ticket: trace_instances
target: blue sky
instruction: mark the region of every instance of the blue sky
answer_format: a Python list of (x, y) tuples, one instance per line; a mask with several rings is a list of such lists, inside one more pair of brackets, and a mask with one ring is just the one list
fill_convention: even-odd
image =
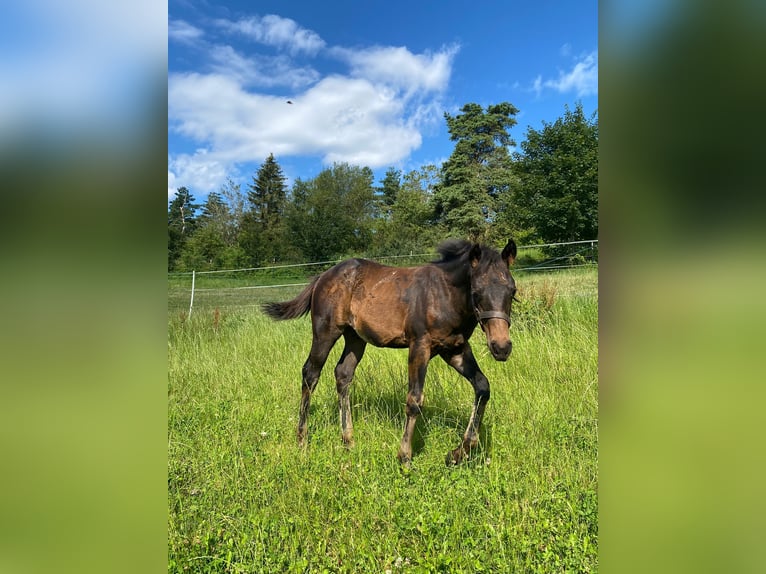
[(430, 163), (440, 165), (454, 149), (442, 114), (456, 114), (465, 103), (494, 104), (507, 100), (520, 110), (510, 134), (517, 144), (524, 140), (528, 125), (535, 129), (562, 116), (566, 107), (581, 102), (587, 115), (598, 109), (598, 2), (455, 1), (432, 2), (372, 1), (271, 1), (218, 3), (213, 0), (170, 0), (168, 24), (168, 193), (171, 198), (177, 187), (186, 186), (199, 201), (230, 178), (245, 188), (269, 153), (273, 153), (291, 184), (297, 178), (310, 179), (335, 161), (372, 167), (377, 184), (391, 165), (406, 172)]

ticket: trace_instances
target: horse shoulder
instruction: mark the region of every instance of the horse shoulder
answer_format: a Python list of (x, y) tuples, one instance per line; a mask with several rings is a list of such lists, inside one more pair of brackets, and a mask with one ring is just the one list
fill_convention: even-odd
[(440, 269), (432, 269), (428, 274), (428, 302), (425, 320), (434, 349), (440, 351), (462, 347), (472, 334), (474, 326), (468, 313), (467, 301), (469, 294), (461, 286), (455, 285)]

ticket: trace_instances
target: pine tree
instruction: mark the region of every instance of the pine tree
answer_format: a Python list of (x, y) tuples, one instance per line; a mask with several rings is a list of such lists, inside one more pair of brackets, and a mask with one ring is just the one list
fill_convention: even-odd
[(271, 153), (253, 179), (253, 183), (249, 186), (250, 190), (247, 194), (248, 201), (256, 222), (264, 228), (269, 228), (275, 226), (283, 215), (286, 202), (286, 191), (285, 178), (281, 168)]
[(377, 189), (379, 193), (378, 197), (382, 205), (382, 209), (384, 217), (390, 215), (390, 208), (395, 203), (398, 194), (401, 188), (401, 184), (402, 172), (394, 167), (390, 167), (386, 172), (384, 177), (381, 181), (381, 187)]
[(507, 131), (517, 123), (514, 117), (519, 111), (511, 104), (505, 102), (495, 105), (489, 105), (485, 111), (480, 105), (472, 103), (464, 105), (459, 115), (453, 117), (445, 113), (445, 117), (452, 140), (456, 142), (455, 148), (449, 159), (442, 166), (442, 181), (436, 188), (434, 195), (435, 214), (438, 222), (446, 228), (447, 233), (475, 240), (485, 240), (489, 233), (489, 227), (496, 215), (498, 200), (508, 188), (512, 178), (510, 157), (508, 147), (515, 144)]
[(243, 217), (242, 244), (253, 265), (259, 265), (279, 259), (284, 251), (285, 231), (284, 216), (287, 203), (285, 177), (273, 154), (270, 154), (256, 174), (247, 194), (247, 207)]
[(202, 205), (201, 212), (197, 219), (199, 225), (201, 226), (217, 220), (221, 220), (228, 211), (228, 209), (221, 195), (216, 192), (211, 192), (208, 196), (206, 202)]

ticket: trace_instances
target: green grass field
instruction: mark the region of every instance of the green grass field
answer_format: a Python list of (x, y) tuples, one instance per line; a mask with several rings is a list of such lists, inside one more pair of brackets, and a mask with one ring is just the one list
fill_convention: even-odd
[(348, 451), (341, 443), (333, 368), (343, 345), (334, 348), (312, 400), (309, 447), (304, 451), (295, 442), (302, 367), (310, 345), (310, 319), (274, 323), (259, 312), (256, 305), (264, 299), (286, 300), (301, 288), (238, 291), (236, 302), (204, 298), (189, 317), (169, 304), (168, 463), (168, 572), (597, 572), (597, 396), (598, 318), (597, 269), (589, 268), (545, 274), (515, 274), (522, 302), (514, 306), (511, 329), (514, 351), (507, 363), (494, 362), (478, 329), (471, 342), (493, 391), (481, 431), (481, 447), (466, 464), (449, 469), (443, 462), (447, 451), (458, 445), (470, 414), (473, 392), (469, 384), (437, 358), (430, 363), (425, 385), (425, 404), (413, 443), (413, 469), (402, 470), (395, 456), (403, 428), (407, 362), (406, 351), (369, 348), (356, 373), (351, 396), (356, 446)]

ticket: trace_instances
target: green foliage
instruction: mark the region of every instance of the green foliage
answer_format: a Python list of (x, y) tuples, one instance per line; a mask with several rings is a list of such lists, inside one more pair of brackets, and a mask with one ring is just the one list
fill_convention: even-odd
[(385, 216), (385, 210), (391, 207), (396, 201), (401, 185), (402, 171), (392, 167), (387, 170), (383, 180), (381, 182), (381, 186), (379, 189), (381, 205)]
[(287, 205), (287, 190), (283, 173), (272, 153), (261, 166), (249, 187), (246, 208), (243, 215), (240, 244), (245, 251), (252, 267), (280, 260), (283, 255), (287, 229), (284, 218)]
[(296, 180), (293, 190), (293, 200), (287, 215), (287, 224), (293, 244), (300, 252), (304, 260), (317, 261), (337, 258), (368, 248), (372, 237), (372, 225), (374, 210), (373, 174), (369, 168), (362, 168), (344, 163), (335, 163), (332, 167), (324, 170), (314, 179), (306, 181)]
[[(247, 257), (238, 242), (239, 223), (221, 195), (212, 191), (202, 208), (202, 212), (197, 219), (197, 229), (189, 239), (181, 257), (180, 269), (210, 270), (241, 267), (247, 264)], [(229, 197), (239, 188), (229, 181), (230, 192)]]
[[(440, 167), (427, 165), (406, 174), (391, 166), (375, 188), (371, 169), (338, 162), (309, 180), (296, 179), (289, 194), (281, 168), (272, 153), (260, 166), (245, 196), (231, 180), (217, 193), (210, 194), (198, 218), (192, 193), (181, 187), (168, 208), (168, 270), (206, 270), (340, 259), (349, 256), (381, 256), (432, 252), (436, 244), (452, 235), (501, 246), (512, 236), (518, 244), (597, 238), (598, 226), (598, 121), (585, 118), (580, 104), (553, 123), (545, 123), (542, 130), (529, 129), (520, 154), (510, 155), (507, 148), (515, 143), (508, 132), (516, 123), (517, 109), (508, 102), (483, 107), (474, 103), (466, 104), (456, 116), (444, 115), (455, 148), (449, 159)], [(554, 251), (546, 251), (547, 258), (560, 255)]]
[(238, 238), (241, 219), (241, 208), (242, 200), (238, 185), (229, 180), (221, 189), (220, 193), (212, 192), (208, 197), (194, 223), (193, 233), (187, 238), (177, 259), (175, 269), (180, 270), (207, 270), (240, 267), (246, 265), (248, 261), (239, 243)]
[(428, 165), (417, 171), (412, 171), (405, 175), (403, 182), (399, 186), (393, 201), (387, 208), (385, 216), (377, 220), (372, 254), (385, 255), (398, 255), (413, 252), (420, 253), (433, 251), (434, 247), (441, 239), (438, 227), (432, 225), (433, 215), (432, 195), (434, 183), (438, 178), (438, 170), (434, 165)]
[(504, 102), (496, 105), (489, 105), (485, 111), (479, 104), (466, 104), (459, 115), (453, 117), (445, 113), (445, 117), (452, 140), (457, 143), (451, 157), (442, 165), (442, 177), (434, 192), (434, 206), (436, 219), (450, 235), (485, 241), (489, 238), (490, 226), (497, 216), (499, 199), (504, 196), (512, 182), (511, 161), (507, 146), (515, 144), (507, 131), (516, 124), (515, 115), (518, 111), (512, 104)]
[(179, 187), (168, 208), (168, 270), (175, 269), (188, 239), (193, 233), (196, 227), (195, 212), (199, 206), (194, 203), (194, 197), (186, 187)]
[(471, 340), (476, 356), (493, 387), (478, 450), (466, 464), (453, 468), (444, 467), (444, 453), (456, 446), (468, 420), (472, 401), (471, 386), (438, 358), (431, 362), (426, 381), (426, 401), (415, 431), (413, 470), (403, 473), (395, 457), (403, 426), (407, 370), (407, 351), (369, 348), (351, 387), (356, 446), (349, 451), (341, 445), (333, 369), (342, 345), (333, 349), (314, 395), (310, 420), (311, 442), (305, 452), (295, 444), (301, 365), (310, 347), (310, 321), (272, 322), (249, 306), (217, 312), (215, 306), (196, 309), (191, 319), (168, 318), (168, 572), (175, 572), (529, 572), (597, 572), (598, 564), (597, 274), (593, 269), (544, 276), (517, 274), (520, 298), (528, 303), (522, 318), (514, 311), (511, 331), (515, 350), (507, 363), (493, 362), (480, 332)]
[(284, 212), (286, 201), (286, 191), (285, 178), (279, 165), (271, 153), (261, 166), (253, 180), (247, 195), (250, 211), (255, 222), (265, 228), (275, 225), (279, 222)]
[(585, 118), (581, 103), (572, 110), (566, 107), (564, 116), (553, 123), (544, 122), (541, 131), (529, 127), (526, 139), (521, 145), (523, 153), (516, 156), (515, 167), (520, 179), (520, 186), (513, 199), (524, 222), (536, 230), (537, 237), (543, 241), (557, 242), (595, 239), (598, 235), (598, 118)]

